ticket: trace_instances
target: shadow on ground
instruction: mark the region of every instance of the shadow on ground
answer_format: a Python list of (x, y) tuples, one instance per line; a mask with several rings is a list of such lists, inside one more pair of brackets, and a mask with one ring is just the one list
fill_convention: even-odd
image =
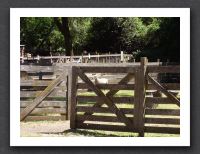
[(82, 130), (76, 129), (77, 130), (73, 129), (68, 129), (70, 130), (66, 130), (62, 132), (56, 133), (58, 132), (47, 132), (49, 133), (44, 132), (40, 132), (40, 133), (45, 134), (51, 134), (65, 136), (84, 137), (118, 137), (122, 136), (121, 137), (124, 135), (121, 136), (107, 133), (103, 132), (95, 131)]

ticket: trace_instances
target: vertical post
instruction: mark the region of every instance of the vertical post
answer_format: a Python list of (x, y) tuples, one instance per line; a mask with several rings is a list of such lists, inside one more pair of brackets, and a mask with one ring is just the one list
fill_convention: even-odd
[(84, 58), (82, 53), (82, 59), (81, 63), (84, 63)]
[(67, 69), (66, 73), (67, 71), (66, 78), (66, 120), (69, 120), (69, 115), (68, 117), (69, 114), (68, 107), (69, 109), (68, 104), (69, 104), (68, 101), (69, 92), (68, 94), (69, 90), (68, 84), (69, 80), (68, 76), (69, 74)]
[(43, 73), (41, 71), (38, 73), (39, 79), (40, 80), (42, 80)]
[[(39, 63), (40, 57), (41, 56), (37, 55), (37, 63)], [(27, 57), (28, 59), (28, 56)]]
[(98, 56), (97, 59), (98, 64), (99, 62), (99, 52), (97, 55)]
[(109, 64), (111, 62), (110, 53), (109, 51)]
[(52, 54), (50, 51), (51, 61), (51, 65), (53, 63)]
[(160, 59), (157, 59), (158, 65), (160, 65)]
[(68, 117), (70, 120), (70, 127), (71, 129), (75, 129), (76, 127), (76, 106), (77, 100), (76, 102), (77, 88), (77, 68), (75, 66), (71, 66), (73, 67), (70, 67), (68, 74)]
[(103, 63), (105, 63), (105, 58), (103, 58)]
[(137, 68), (135, 74), (135, 97), (134, 114), (134, 126), (135, 126), (137, 131), (138, 131), (140, 137), (142, 137), (144, 136), (144, 132), (145, 114), (145, 102), (146, 86), (147, 82), (146, 81), (146, 66), (148, 62), (148, 61), (146, 57), (141, 57), (141, 63), (140, 67)]
[(22, 65), (24, 62), (24, 55), (22, 55)]
[(124, 55), (122, 50), (121, 52), (121, 61), (123, 64), (124, 60)]

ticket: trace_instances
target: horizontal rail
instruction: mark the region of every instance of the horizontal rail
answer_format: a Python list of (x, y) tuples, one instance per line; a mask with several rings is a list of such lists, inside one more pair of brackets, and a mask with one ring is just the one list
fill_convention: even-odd
[(147, 72), (150, 73), (180, 73), (180, 66), (148, 66), (147, 68)]
[(49, 121), (53, 121), (66, 120), (66, 116), (64, 115), (60, 115), (62, 116), (28, 116), (23, 120), (26, 121), (47, 121), (45, 120)]
[[(42, 101), (41, 105), (40, 103), (39, 106), (37, 108), (53, 107), (56, 107), (60, 108), (64, 107), (62, 108), (66, 107), (66, 101)], [(20, 107), (23, 108), (27, 106), (29, 104), (33, 102), (34, 101), (20, 101)]]
[[(24, 97), (22, 98), (29, 97), (36, 97), (43, 91), (20, 91), (20, 97)], [(66, 92), (62, 91), (59, 91), (55, 90), (51, 92), (47, 97), (66, 97)]]
[(130, 132), (134, 132), (135, 130), (134, 128), (130, 128), (125, 126), (113, 125), (103, 125), (95, 124), (91, 124), (79, 123), (77, 120), (76, 127), (76, 128), (80, 128), (81, 130), (81, 128), (88, 129), (100, 130), (111, 131), (120, 131), (125, 132), (129, 131)]
[[(145, 109), (145, 115), (165, 115), (176, 116), (180, 116), (180, 110), (176, 109)], [(101, 107), (97, 108), (85, 106), (77, 106), (77, 112), (86, 112), (88, 113), (92, 112), (97, 113), (111, 113), (111, 111), (106, 107)], [(128, 108), (120, 108), (121, 111), (126, 114), (134, 114), (134, 109)]]
[[(66, 114), (66, 108), (35, 108), (31, 113), (30, 115), (37, 114)], [(21, 108), (22, 111), (24, 108)]]
[(81, 68), (83, 72), (88, 73), (135, 73), (135, 71), (136, 67), (120, 67), (122, 66), (114, 67), (99, 67), (93, 66), (95, 67), (79, 67)]
[[(135, 84), (120, 84), (114, 83), (116, 84), (112, 84), (108, 83), (110, 84), (100, 84), (96, 85), (98, 88), (103, 89), (121, 90), (134, 90), (135, 86)], [(179, 90), (180, 88), (180, 84), (178, 83), (163, 83), (161, 84), (169, 90)], [(80, 83), (76, 84), (79, 86), (76, 88), (81, 89), (87, 89), (90, 87), (85, 83)], [(157, 90), (152, 84), (148, 84), (147, 86), (147, 90)]]
[(146, 103), (162, 104), (175, 104), (175, 102), (174, 102), (168, 98), (164, 97), (146, 97)]
[(144, 131), (150, 133), (157, 133), (172, 134), (180, 134), (180, 128), (166, 127), (155, 127), (145, 126), (145, 127)]
[[(120, 123), (120, 122), (124, 123), (117, 118), (117, 117), (112, 116), (108, 116), (92, 115), (77, 115), (77, 120), (80, 121), (94, 121), (109, 122), (115, 122)], [(179, 125), (180, 123), (180, 119), (166, 118), (145, 118), (145, 123), (152, 124), (174, 124)], [(128, 117), (129, 120), (133, 120), (133, 117)]]
[[(77, 101), (80, 102), (93, 102), (100, 101), (101, 103), (102, 99), (103, 98), (96, 96), (77, 96)], [(124, 103), (133, 104), (134, 102), (134, 97), (112, 97), (111, 99), (116, 103)]]

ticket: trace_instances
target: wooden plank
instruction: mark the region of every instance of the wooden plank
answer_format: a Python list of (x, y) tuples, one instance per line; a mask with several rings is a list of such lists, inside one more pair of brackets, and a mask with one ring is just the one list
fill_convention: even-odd
[(35, 108), (41, 103), (44, 98), (50, 94), (57, 85), (61, 82), (62, 76), (59, 76), (58, 78), (51, 82), (51, 83), (44, 91), (39, 94), (41, 95), (37, 95), (39, 96), (35, 98), (32, 104), (28, 105), (21, 113), (20, 116), (20, 120), (24, 120), (28, 115), (29, 114), (35, 109), (33, 108)]
[[(24, 98), (29, 97), (36, 97), (42, 93), (44, 91), (20, 91), (20, 97)], [(66, 97), (66, 92), (60, 91), (56, 89), (57, 90), (53, 90), (48, 96), (49, 97)]]
[[(49, 97), (51, 96), (47, 97), (49, 96), (46, 97), (42, 100), (47, 101), (66, 101), (66, 97)], [(22, 97), (21, 96), (20, 101), (32, 101), (36, 98), (34, 97)]]
[(120, 119), (116, 118), (118, 117), (110, 116), (103, 116), (89, 115), (77, 115), (77, 121), (94, 121), (109, 122), (116, 122), (120, 123), (121, 122)]
[(146, 101), (145, 99), (147, 105), (147, 103), (161, 104), (174, 104), (174, 101), (173, 101), (166, 97), (146, 97)]
[(100, 97), (102, 97), (103, 100), (106, 105), (108, 105), (109, 109), (114, 113), (117, 115), (118, 119), (119, 119), (125, 123), (128, 127), (133, 127), (133, 126), (132, 122), (128, 119), (126, 117), (123, 112), (119, 110), (115, 104), (114, 104), (112, 100), (105, 96), (103, 92), (93, 84), (89, 78), (85, 75), (81, 69), (79, 69), (78, 72), (79, 77), (86, 83), (87, 83), (94, 92)]
[(154, 88), (158, 88), (156, 89), (162, 92), (172, 101), (177, 105), (180, 107), (180, 102), (175, 96), (168, 92), (166, 88), (164, 87), (159, 83), (148, 75), (147, 74), (147, 79), (152, 83), (154, 83), (152, 84), (156, 87)]
[[(161, 84), (169, 90), (180, 90), (180, 83), (163, 83)], [(147, 86), (147, 90), (156, 90), (155, 86), (152, 85), (154, 84), (148, 84)]]
[[(94, 96), (77, 96), (77, 101), (80, 102), (95, 102), (99, 101), (97, 102), (102, 103), (104, 102), (102, 97)], [(134, 97), (110, 97), (111, 100), (116, 103), (121, 103), (134, 104)]]
[(145, 115), (165, 115), (176, 116), (180, 116), (180, 110), (174, 109), (146, 109), (145, 111)]
[(157, 133), (172, 134), (180, 134), (180, 128), (165, 127), (155, 127), (145, 126), (145, 132), (152, 133)]
[[(145, 115), (165, 115), (176, 116), (180, 116), (180, 110), (170, 109), (146, 109), (145, 111)], [(111, 113), (109, 109), (106, 107), (96, 107), (94, 108), (86, 106), (77, 106), (77, 112), (81, 112), (94, 113), (92, 112), (99, 113)], [(134, 116), (134, 109), (128, 108), (120, 108), (120, 110), (121, 110), (126, 114), (133, 114)]]
[(37, 80), (20, 80), (20, 86), (23, 87), (28, 87), (26, 86), (33, 87), (38, 86), (45, 87), (49, 85), (52, 81)]
[(176, 119), (170, 118), (145, 118), (145, 123), (158, 124), (173, 124), (180, 125), (180, 119), (174, 118)]
[(66, 120), (66, 116), (64, 115), (62, 116), (28, 116), (23, 120), (26, 121), (55, 121), (62, 120)]
[(148, 66), (147, 68), (147, 72), (150, 73), (180, 73), (180, 66)]
[[(96, 115), (77, 115), (77, 120), (80, 121), (94, 121), (109, 122), (117, 122), (119, 123), (123, 121), (121, 121), (116, 117), (112, 116)], [(145, 123), (158, 124), (174, 124), (179, 125), (180, 123), (180, 119), (166, 118), (145, 118)], [(130, 120), (134, 118), (132, 117), (128, 117), (129, 120), (130, 118)]]
[[(55, 64), (54, 69), (55, 70), (59, 70), (64, 68), (62, 67), (71, 66), (69, 67), (73, 66), (82, 67), (80, 68), (87, 67), (136, 67), (140, 66), (140, 62), (130, 63), (118, 63), (112, 62), (114, 63), (101, 64), (103, 63), (95, 63), (95, 65), (92, 63), (59, 63), (61, 64), (57, 63)], [(157, 62), (150, 62), (146, 65), (149, 66), (159, 66), (159, 63)]]
[[(66, 114), (66, 108), (35, 108), (30, 114), (30, 115), (37, 114)], [(20, 110), (23, 110), (25, 108), (20, 108)]]
[(124, 67), (118, 66), (120, 67), (110, 67), (112, 66), (108, 67), (100, 67), (95, 66), (91, 67), (80, 67), (81, 70), (82, 68), (83, 72), (88, 73), (134, 73), (136, 67)]
[(141, 57), (141, 64), (140, 68), (137, 69), (135, 73), (135, 92), (134, 96), (135, 96), (134, 115), (134, 122), (137, 130), (139, 134), (139, 136), (143, 137), (144, 135), (144, 125), (145, 121), (144, 118), (145, 112), (144, 114), (145, 104), (145, 95), (146, 87), (147, 83), (145, 78), (146, 72), (146, 66), (148, 62), (146, 57)]
[(69, 71), (68, 69), (68, 117), (70, 120), (70, 127), (71, 129), (75, 129), (76, 127), (76, 108), (77, 100), (76, 102), (77, 88), (77, 82), (78, 78), (77, 73), (77, 69), (76, 67), (72, 67)]
[[(95, 85), (100, 89), (105, 89), (120, 90), (134, 90), (134, 84), (97, 84), (99, 85)], [(78, 83), (78, 89), (88, 89), (89, 88), (87, 84), (83, 83)]]
[(20, 71), (24, 71), (28, 72), (32, 71), (33, 72), (41, 72), (39, 71), (44, 72), (53, 72), (54, 70), (54, 66), (44, 66), (30, 65), (20, 65)]
[[(81, 112), (94, 113), (94, 112), (97, 113), (111, 113), (110, 109), (106, 107), (95, 107), (81, 106), (77, 106), (77, 112)], [(121, 110), (126, 114), (133, 114), (132, 111), (133, 109), (124, 108), (120, 108), (120, 110)]]
[(108, 125), (92, 124), (88, 124), (77, 122), (77, 128), (84, 129), (89, 129), (98, 130), (113, 131), (129, 132), (133, 132), (136, 130), (133, 128), (124, 126), (114, 125)]
[(43, 72), (40, 71), (38, 72), (29, 71), (27, 72), (29, 76), (39, 76), (39, 73), (41, 72), (41, 75), (44, 76), (50, 76), (54, 75), (54, 72), (52, 71), (41, 71)]
[[(53, 107), (63, 108), (66, 107), (66, 102), (64, 101), (41, 101), (43, 102), (36, 107), (38, 108)], [(32, 101), (20, 101), (20, 107), (23, 108), (24, 108), (30, 104), (34, 102)]]
[[(112, 84), (108, 83), (110, 84), (98, 84), (97, 87), (101, 89), (105, 89), (120, 90), (134, 90), (135, 86), (135, 84)], [(178, 83), (162, 83), (164, 87), (165, 87), (170, 90), (180, 90), (180, 84)], [(78, 89), (88, 89), (88, 85), (84, 83), (78, 83)], [(152, 84), (148, 84), (147, 86), (147, 90), (156, 90), (156, 89)]]

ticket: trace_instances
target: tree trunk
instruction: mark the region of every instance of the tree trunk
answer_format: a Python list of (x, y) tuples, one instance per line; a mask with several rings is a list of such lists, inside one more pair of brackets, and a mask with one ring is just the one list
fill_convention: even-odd
[(72, 41), (69, 28), (69, 22), (67, 17), (62, 17), (60, 21), (58, 17), (54, 17), (54, 20), (58, 28), (63, 35), (64, 36), (65, 50), (66, 50), (65, 55), (71, 56), (73, 55), (72, 46)]

